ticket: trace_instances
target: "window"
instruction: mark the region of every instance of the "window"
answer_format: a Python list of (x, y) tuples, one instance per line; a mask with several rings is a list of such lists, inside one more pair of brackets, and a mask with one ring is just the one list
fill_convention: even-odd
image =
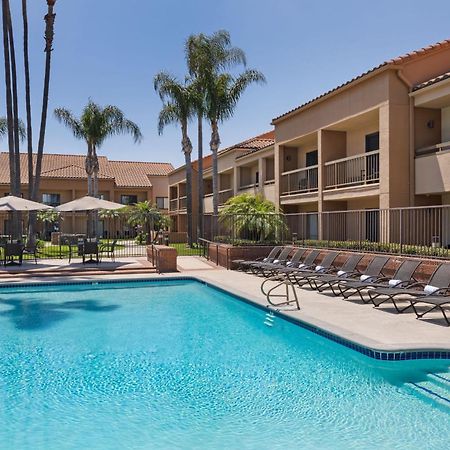
[(365, 151), (368, 152), (379, 150), (379, 132), (374, 132), (376, 133), (372, 133), (365, 136)]
[(306, 153), (306, 167), (308, 167), (318, 165), (318, 152), (319, 151), (315, 150)]
[(137, 203), (137, 195), (121, 195), (121, 199), (120, 202), (125, 205), (132, 205)]
[(42, 203), (46, 204), (46, 205), (54, 207), (54, 206), (58, 206), (61, 204), (60, 199), (60, 194), (54, 193), (43, 193), (42, 196)]
[(158, 209), (168, 209), (168, 197), (156, 197), (156, 205)]

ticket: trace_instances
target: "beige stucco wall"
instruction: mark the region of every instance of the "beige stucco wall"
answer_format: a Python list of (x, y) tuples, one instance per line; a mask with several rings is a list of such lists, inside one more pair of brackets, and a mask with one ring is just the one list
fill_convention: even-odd
[(441, 142), (449, 142), (450, 140), (450, 105), (449, 107), (443, 108), (441, 111)]
[(415, 182), (416, 188), (416, 194), (428, 194), (450, 192), (450, 151), (417, 157), (415, 161), (416, 167), (416, 178)]
[[(415, 149), (419, 149), (442, 142), (441, 141), (441, 109), (423, 108), (414, 108), (414, 137)], [(431, 123), (433, 124), (433, 128), (430, 128)]]

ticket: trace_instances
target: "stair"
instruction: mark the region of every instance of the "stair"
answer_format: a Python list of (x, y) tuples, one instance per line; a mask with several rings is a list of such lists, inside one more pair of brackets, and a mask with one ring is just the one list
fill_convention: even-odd
[(444, 372), (428, 374), (425, 380), (416, 382), (410, 382), (404, 384), (421, 398), (435, 405), (439, 405), (450, 411), (450, 371), (448, 372)]

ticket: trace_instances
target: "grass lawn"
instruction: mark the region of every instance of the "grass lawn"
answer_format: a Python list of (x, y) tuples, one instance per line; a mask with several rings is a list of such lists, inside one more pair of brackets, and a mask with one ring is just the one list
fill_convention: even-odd
[(170, 246), (176, 248), (179, 257), (180, 256), (186, 256), (201, 255), (201, 253), (202, 249), (195, 244), (192, 248), (190, 248), (184, 243), (171, 243)]

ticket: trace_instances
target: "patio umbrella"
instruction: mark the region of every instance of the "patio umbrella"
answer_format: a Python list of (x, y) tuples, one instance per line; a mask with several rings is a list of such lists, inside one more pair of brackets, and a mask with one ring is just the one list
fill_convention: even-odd
[(100, 199), (90, 196), (86, 196), (81, 198), (80, 198), (61, 205), (55, 208), (58, 212), (72, 212), (95, 211), (104, 209), (107, 210), (111, 210), (120, 209), (125, 207), (125, 205)]
[(14, 196), (9, 195), (4, 197), (0, 198), (0, 211), (36, 211), (52, 209), (50, 206), (29, 200)]

